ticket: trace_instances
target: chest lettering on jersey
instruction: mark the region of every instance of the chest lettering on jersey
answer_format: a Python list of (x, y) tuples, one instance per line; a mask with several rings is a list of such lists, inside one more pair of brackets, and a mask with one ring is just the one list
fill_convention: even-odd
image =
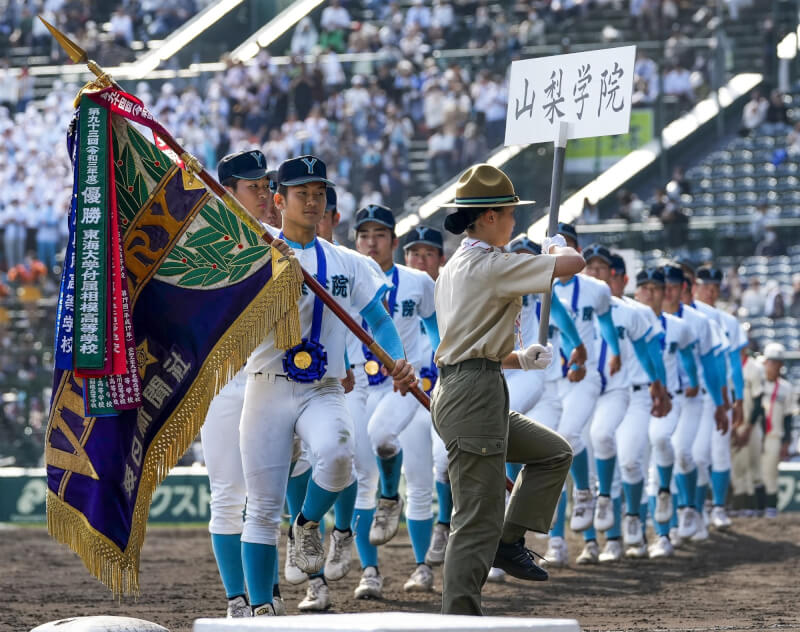
[(618, 338), (622, 341), (625, 337), (625, 331), (624, 327), (620, 326), (617, 327)]
[(401, 316), (405, 318), (413, 317), (415, 313), (416, 303), (413, 299), (408, 299), (403, 301), (402, 302), (402, 311)]
[(582, 315), (582, 320), (584, 321), (588, 321), (592, 320), (593, 308), (592, 306), (587, 306), (583, 308)]
[(348, 283), (349, 279), (343, 275), (332, 275), (331, 279), (332, 283), (332, 294), (334, 297), (339, 296), (346, 298), (348, 295)]
[(677, 342), (671, 342), (669, 346), (669, 348), (668, 352), (671, 354), (675, 354), (677, 351), (678, 346)]

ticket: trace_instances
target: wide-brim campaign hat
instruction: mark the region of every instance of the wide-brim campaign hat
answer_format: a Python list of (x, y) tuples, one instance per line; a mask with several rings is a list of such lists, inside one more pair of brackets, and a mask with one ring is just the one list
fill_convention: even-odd
[(455, 199), (449, 203), (442, 204), (441, 207), (460, 208), (502, 207), (535, 204), (534, 200), (521, 200), (515, 191), (512, 182), (504, 172), (491, 165), (483, 163), (472, 166), (464, 171), (458, 180)]

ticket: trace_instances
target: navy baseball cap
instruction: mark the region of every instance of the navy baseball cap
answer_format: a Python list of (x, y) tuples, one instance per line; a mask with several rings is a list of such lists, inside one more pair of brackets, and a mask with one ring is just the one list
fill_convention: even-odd
[(357, 211), (355, 225), (356, 232), (362, 224), (369, 222), (374, 222), (389, 228), (394, 232), (395, 226), (395, 219), (391, 209), (381, 205), (371, 204)]
[(611, 264), (611, 253), (605, 246), (596, 243), (589, 246), (583, 250), (582, 254), (586, 262), (590, 261), (593, 258), (599, 258), (605, 262), (610, 266)]
[(430, 227), (422, 226), (417, 226), (410, 231), (407, 235), (403, 248), (405, 250), (415, 245), (420, 244), (431, 246), (437, 248), (443, 253), (443, 236), (440, 231)]
[(557, 233), (569, 238), (573, 239), (577, 243), (578, 241), (578, 236), (577, 231), (574, 225), (569, 223), (563, 222), (559, 222), (558, 225)]
[(625, 261), (623, 257), (617, 254), (611, 254), (610, 266), (613, 274), (619, 276), (624, 276), (626, 273), (626, 266)]
[(681, 265), (669, 263), (671, 264), (665, 264), (662, 268), (665, 282), (672, 284), (682, 284), (686, 279)]
[(225, 156), (218, 164), (218, 181), (223, 182), (231, 178), (235, 178), (249, 180), (255, 180), (263, 178), (267, 175), (267, 160), (263, 153), (259, 150), (255, 150), (243, 151)]
[(335, 189), (329, 186), (326, 190), (326, 211), (337, 211), (337, 195)]
[(648, 283), (652, 283), (663, 286), (665, 282), (664, 274), (661, 268), (652, 268), (648, 269), (643, 269), (638, 272), (636, 278), (636, 283), (637, 287)]
[(325, 163), (321, 159), (311, 155), (303, 156), (286, 160), (280, 165), (278, 172), (278, 184), (281, 186), (295, 186), (312, 182), (322, 182), (329, 186), (335, 186), (334, 183), (327, 179), (327, 171)]
[(698, 269), (696, 273), (696, 280), (698, 283), (717, 284), (721, 284), (723, 279), (723, 272), (719, 269), (712, 266), (703, 266)]
[(541, 246), (531, 240), (527, 236), (523, 235), (511, 241), (507, 246), (508, 251), (511, 252), (528, 251), (536, 255), (541, 255)]
[(266, 176), (269, 178), (269, 183), (270, 191), (273, 193), (277, 192), (278, 182), (277, 184), (278, 173), (275, 169), (267, 172)]

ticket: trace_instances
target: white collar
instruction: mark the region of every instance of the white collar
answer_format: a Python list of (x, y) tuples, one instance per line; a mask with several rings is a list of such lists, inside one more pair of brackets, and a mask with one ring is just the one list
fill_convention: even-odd
[(462, 240), (460, 247), (464, 249), (476, 248), (480, 248), (489, 251), (493, 251), (494, 247), (481, 240), (467, 237)]

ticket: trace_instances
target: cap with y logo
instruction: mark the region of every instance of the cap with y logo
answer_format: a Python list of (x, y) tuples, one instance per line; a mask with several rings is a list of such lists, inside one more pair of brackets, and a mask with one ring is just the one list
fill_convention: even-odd
[(374, 222), (394, 230), (395, 226), (395, 219), (391, 210), (384, 206), (375, 204), (371, 204), (357, 211), (355, 225), (356, 232), (362, 224), (369, 222)]
[(322, 182), (329, 186), (335, 186), (334, 183), (327, 179), (327, 171), (325, 163), (319, 158), (309, 155), (289, 159), (281, 163), (278, 172), (278, 184), (281, 186), (295, 186), (312, 182)]
[(682, 285), (686, 281), (684, 271), (680, 265), (672, 263), (668, 263), (661, 267), (664, 277), (665, 283)]
[(719, 269), (709, 265), (707, 266), (703, 266), (698, 269), (696, 273), (696, 279), (699, 284), (721, 284), (723, 280), (723, 272)]
[(259, 150), (254, 150), (244, 151), (228, 155), (223, 158), (218, 165), (218, 179), (221, 183), (231, 178), (235, 178), (249, 180), (255, 180), (263, 178), (267, 175), (267, 160), (263, 153)]
[(337, 194), (334, 188), (328, 187), (326, 190), (326, 211), (337, 211)]
[(521, 235), (510, 242), (507, 246), (507, 250), (510, 252), (517, 252), (524, 251), (529, 252), (535, 255), (541, 255), (541, 246), (531, 240), (526, 235)]
[(431, 246), (443, 251), (443, 236), (441, 232), (433, 228), (422, 226), (418, 226), (409, 231), (403, 247), (406, 250), (411, 247), (419, 244)]
[(604, 245), (594, 243), (584, 249), (582, 253), (585, 261), (588, 262), (594, 258), (598, 258), (611, 266), (611, 253)]
[(637, 287), (650, 283), (657, 284), (655, 285), (663, 286), (665, 282), (663, 269), (659, 268), (649, 268), (647, 269), (643, 269), (638, 272), (636, 278), (636, 283)]

